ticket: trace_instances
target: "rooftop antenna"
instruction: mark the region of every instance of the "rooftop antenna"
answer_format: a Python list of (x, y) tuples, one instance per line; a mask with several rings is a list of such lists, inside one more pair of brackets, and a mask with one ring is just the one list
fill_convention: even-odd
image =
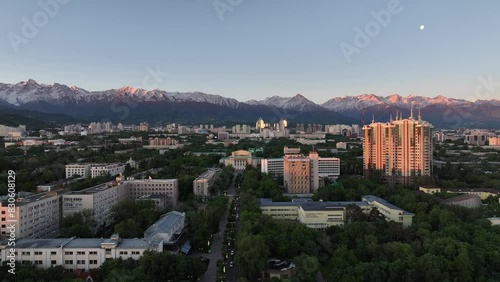
[(421, 120), (421, 111), (419, 107), (418, 118), (418, 120)]
[(390, 122), (392, 122), (393, 121), (392, 112), (390, 115)]
[(372, 123), (374, 123), (374, 115), (373, 113), (372, 119)]
[(410, 111), (411, 109), (410, 114), (410, 118), (413, 118), (413, 106), (411, 102), (410, 107)]
[(396, 118), (396, 122), (399, 118), (399, 109), (397, 109)]

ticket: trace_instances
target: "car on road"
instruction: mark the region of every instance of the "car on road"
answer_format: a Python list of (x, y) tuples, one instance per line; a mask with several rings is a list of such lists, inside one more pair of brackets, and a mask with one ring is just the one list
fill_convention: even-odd
[(234, 264), (232, 260), (229, 264), (229, 265), (231, 268), (235, 265)]
[(235, 251), (233, 250), (231, 250), (230, 253), (231, 255), (235, 255)]

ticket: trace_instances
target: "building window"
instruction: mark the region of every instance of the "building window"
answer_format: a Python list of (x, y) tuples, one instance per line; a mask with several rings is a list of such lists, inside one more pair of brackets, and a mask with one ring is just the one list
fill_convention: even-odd
[(53, 251), (52, 250), (51, 255), (56, 255), (57, 253)]
[(56, 265), (57, 263), (57, 261), (55, 260), (51, 260), (51, 265)]
[(71, 251), (67, 251), (66, 250), (65, 255), (73, 255), (73, 252)]
[(30, 252), (22, 252), (22, 255), (30, 255)]
[(90, 250), (89, 255), (97, 255), (97, 251), (91, 251)]
[(132, 251), (132, 255), (140, 255), (140, 252), (138, 251)]
[(79, 251), (78, 250), (77, 255), (84, 255), (85, 253), (86, 252)]
[(36, 265), (42, 265), (42, 260), (35, 260), (34, 263)]
[(65, 260), (65, 264), (69, 265), (67, 264), (73, 264), (73, 260)]
[(77, 264), (85, 264), (85, 260), (77, 260)]
[(97, 260), (89, 260), (89, 264), (96, 265), (97, 265)]

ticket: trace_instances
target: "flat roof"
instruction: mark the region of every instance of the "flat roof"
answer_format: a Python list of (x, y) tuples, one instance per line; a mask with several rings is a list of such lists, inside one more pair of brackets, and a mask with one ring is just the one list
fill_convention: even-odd
[(372, 195), (363, 195), (365, 196), (361, 197), (370, 203), (375, 201), (383, 205), (388, 208), (401, 211), (405, 215), (413, 215), (413, 213), (408, 212), (398, 207), (379, 197)]
[[(57, 238), (55, 239), (20, 239), (16, 241), (16, 248), (23, 249), (31, 249), (29, 248), (38, 249), (55, 249), (63, 247), (67, 249), (72, 248), (101, 248), (101, 243), (112, 243), (117, 242), (111, 239), (95, 238)], [(120, 239), (116, 247), (117, 249), (124, 248), (140, 248), (140, 249), (153, 247), (152, 246), (158, 242), (154, 241), (148, 241), (144, 239)]]
[(174, 211), (172, 211), (168, 213), (161, 216), (159, 220), (158, 220), (145, 231), (144, 232), (145, 238), (150, 238), (155, 236), (156, 234), (161, 233), (165, 233), (169, 231), (181, 218), (185, 216), (185, 214), (180, 212)]
[(308, 202), (300, 203), (300, 206), (303, 210), (308, 211), (316, 211), (335, 210), (342, 210), (347, 206), (351, 205), (364, 206), (369, 206), (369, 204), (365, 202), (324, 202), (318, 201), (320, 202)]

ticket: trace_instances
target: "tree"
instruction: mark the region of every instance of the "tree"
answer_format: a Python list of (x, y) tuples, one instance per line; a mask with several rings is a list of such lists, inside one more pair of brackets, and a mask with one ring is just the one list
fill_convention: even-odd
[(62, 237), (70, 237), (89, 238), (93, 237), (93, 229), (95, 225), (95, 222), (93, 218), (93, 210), (86, 209), (81, 212), (76, 212), (63, 218), (60, 231)]
[(316, 275), (319, 270), (320, 266), (317, 258), (313, 256), (310, 256), (303, 254), (293, 259), (293, 263), (294, 263), (296, 268), (296, 272), (295, 276), (301, 281), (308, 282), (312, 282), (316, 281)]
[(237, 244), (237, 251), (236, 255), (235, 260), (240, 266), (241, 272), (243, 276), (251, 279), (255, 279), (260, 272), (266, 267), (267, 257), (268, 259), (269, 250), (263, 237), (259, 235), (241, 234), (238, 239)]

